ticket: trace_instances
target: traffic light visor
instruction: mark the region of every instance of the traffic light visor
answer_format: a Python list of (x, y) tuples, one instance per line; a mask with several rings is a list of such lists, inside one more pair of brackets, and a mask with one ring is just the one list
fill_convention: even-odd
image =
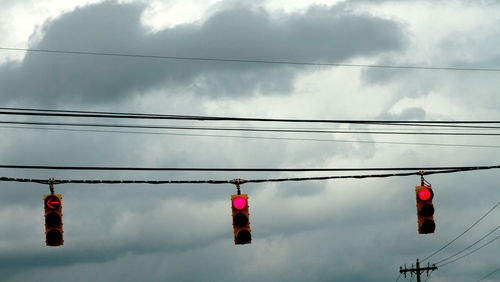
[(418, 198), (423, 201), (430, 200), (433, 198), (433, 194), (432, 190), (428, 189), (429, 188), (425, 188), (418, 191)]
[(247, 205), (247, 200), (243, 197), (235, 197), (232, 202), (233, 207), (238, 210), (243, 210)]

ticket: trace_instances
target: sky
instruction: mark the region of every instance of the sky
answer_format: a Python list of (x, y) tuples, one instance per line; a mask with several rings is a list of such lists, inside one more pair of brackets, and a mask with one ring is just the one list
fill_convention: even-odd
[[(399, 266), (414, 264), (417, 258), (423, 259), (463, 232), (498, 202), (499, 169), (426, 176), (434, 191), (436, 233), (424, 235), (418, 234), (414, 190), (420, 183), (419, 176), (273, 183), (246, 183), (240, 188), (249, 198), (252, 244), (234, 246), (230, 197), (237, 192), (234, 185), (184, 184), (64, 184), (55, 186), (55, 192), (63, 195), (64, 246), (46, 247), (42, 196), (50, 192), (47, 184), (2, 182), (0, 202), (0, 281), (53, 281), (56, 275), (60, 281), (397, 281), (410, 280), (399, 276)], [(130, 0), (116, 1), (0, 0), (0, 47), (166, 56), (322, 63), (473, 68), (500, 68), (500, 1), (479, 1), (332, 1)], [(0, 49), (0, 98), (4, 107), (166, 114), (301, 119), (392, 120), (500, 120), (500, 72), (428, 70), (248, 63), (40, 53)], [(499, 165), (500, 148), (407, 144), (426, 143), (499, 146), (499, 136), (458, 136), (212, 132), (161, 130), (128, 130), (136, 133), (64, 131), (59, 127), (22, 128), (14, 125), (0, 125), (0, 165), (20, 165), (160, 167), (299, 168), (439, 167)], [(365, 172), (181, 172), (28, 170), (1, 168), (0, 176), (36, 179), (212, 180), (251, 179), (361, 174)], [(237, 122), (75, 119), (54, 117), (1, 117), (2, 121), (115, 123), (142, 125), (323, 128), (349, 130), (368, 126)], [(499, 267), (500, 239), (469, 256), (434, 271), (428, 281), (475, 281)], [(498, 226), (500, 208), (494, 210), (471, 230), (427, 261), (433, 264), (464, 249)], [(185, 135), (181, 134), (260, 136), (268, 139)], [(498, 236), (498, 229), (474, 247)], [(484, 281), (499, 281), (499, 271)], [(388, 129), (383, 125), (369, 129)]]

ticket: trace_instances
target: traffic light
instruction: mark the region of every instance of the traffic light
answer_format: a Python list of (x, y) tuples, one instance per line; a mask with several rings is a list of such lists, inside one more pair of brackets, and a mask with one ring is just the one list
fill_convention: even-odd
[(242, 194), (240, 195), (231, 195), (232, 207), (233, 226), (234, 232), (234, 241), (236, 245), (243, 244), (251, 244), (251, 233), (249, 217), (248, 196), (247, 194)]
[(434, 209), (432, 201), (434, 194), (431, 186), (418, 186), (415, 188), (416, 194), (416, 199), (417, 203), (416, 205), (417, 209), (418, 225), (418, 234), (425, 234), (434, 233), (435, 229), (435, 224), (433, 216), (434, 214)]
[(62, 196), (59, 194), (51, 194), (47, 195), (44, 195), (45, 222), (46, 244), (48, 246), (58, 246), (63, 245), (64, 239), (63, 240), (62, 213), (62, 201), (61, 203)]

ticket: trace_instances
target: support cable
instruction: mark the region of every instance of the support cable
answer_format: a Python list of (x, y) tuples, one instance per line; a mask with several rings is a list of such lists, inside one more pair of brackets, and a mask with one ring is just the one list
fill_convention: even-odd
[[(234, 184), (234, 180), (53, 180), (52, 184), (68, 184), (72, 183), (87, 184)], [(308, 181), (312, 181), (336, 179), (352, 179), (375, 178), (382, 178), (404, 176), (421, 175), (420, 171), (415, 172), (381, 174), (359, 175), (345, 175), (313, 177), (281, 178), (257, 179), (239, 179), (239, 184), (254, 183), (277, 182)], [(49, 184), (46, 179), (13, 178), (7, 177), (0, 177), (0, 181), (11, 182), (29, 182), (43, 184)], [(468, 169), (438, 170), (439, 171), (426, 171), (425, 175), (452, 173), (483, 169), (490, 169), (488, 168), (470, 168)]]

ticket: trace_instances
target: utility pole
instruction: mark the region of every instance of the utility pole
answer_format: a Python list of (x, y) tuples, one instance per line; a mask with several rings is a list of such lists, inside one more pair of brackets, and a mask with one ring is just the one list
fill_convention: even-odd
[(416, 268), (413, 268), (413, 263), (412, 266), (410, 269), (408, 269), (405, 264), (405, 268), (403, 269), (400, 265), (400, 269), (399, 271), (400, 273), (404, 273), (405, 279), (406, 277), (406, 272), (410, 272), (411, 277), (413, 277), (413, 273), (415, 273), (417, 278), (417, 282), (421, 282), (421, 281), (420, 277), (422, 272), (426, 271), (427, 277), (429, 274), (429, 270), (433, 271), (438, 269), (434, 263), (431, 267), (429, 263), (428, 262), (428, 266), (426, 267), (421, 268), (420, 265), (418, 258), (417, 257), (416, 264)]

